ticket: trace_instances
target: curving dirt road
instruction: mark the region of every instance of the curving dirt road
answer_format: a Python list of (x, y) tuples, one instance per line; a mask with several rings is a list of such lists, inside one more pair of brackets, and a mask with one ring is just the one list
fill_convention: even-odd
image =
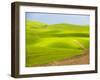
[(89, 64), (89, 54), (90, 53), (86, 52), (84, 54), (73, 57), (69, 59), (67, 59), (60, 61), (56, 61), (47, 65), (51, 66), (55, 66), (66, 65), (72, 65), (85, 64)]

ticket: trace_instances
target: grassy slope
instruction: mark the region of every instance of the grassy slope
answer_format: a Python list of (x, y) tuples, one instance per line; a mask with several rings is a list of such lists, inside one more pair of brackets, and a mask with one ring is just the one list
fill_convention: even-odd
[(68, 24), (58, 24), (48, 25), (44, 23), (33, 21), (35, 22), (31, 21), (27, 21), (26, 24), (26, 46), (27, 44), (26, 49), (26, 66), (28, 67), (41, 65), (50, 63), (54, 61), (58, 61), (66, 58), (70, 58), (74, 56), (79, 55), (83, 53), (84, 49), (83, 47), (88, 48), (89, 48), (89, 28), (88, 26), (84, 26)]

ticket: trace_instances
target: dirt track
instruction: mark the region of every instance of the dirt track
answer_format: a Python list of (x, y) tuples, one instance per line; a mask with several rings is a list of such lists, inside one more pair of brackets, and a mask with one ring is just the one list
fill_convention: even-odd
[(85, 64), (89, 64), (89, 51), (85, 50), (82, 55), (75, 56), (71, 58), (62, 60), (60, 61), (56, 61), (48, 64), (40, 65), (38, 66), (57, 66), (70, 65), (76, 65)]
[(84, 53), (84, 54), (70, 58), (71, 59), (67, 59), (60, 61), (56, 61), (52, 63), (48, 64), (51, 66), (55, 66), (66, 65), (70, 65), (83, 64), (89, 64), (89, 54), (88, 53)]

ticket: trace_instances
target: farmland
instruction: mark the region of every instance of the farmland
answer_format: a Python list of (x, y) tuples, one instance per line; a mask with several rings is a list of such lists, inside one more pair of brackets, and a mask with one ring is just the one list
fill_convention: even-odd
[(48, 24), (36, 21), (26, 20), (26, 67), (42, 66), (47, 65), (56, 61), (58, 61), (58, 62), (63, 60), (68, 59), (75, 57), (79, 55), (83, 55), (85, 50), (88, 50), (89, 48), (89, 26), (87, 25), (79, 25), (63, 23), (53, 24)]

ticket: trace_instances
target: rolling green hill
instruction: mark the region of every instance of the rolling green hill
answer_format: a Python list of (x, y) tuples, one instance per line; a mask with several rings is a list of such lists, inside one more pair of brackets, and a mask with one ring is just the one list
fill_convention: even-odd
[(32, 28), (42, 28), (47, 26), (47, 24), (40, 22), (36, 21), (26, 20), (26, 26), (28, 26), (27, 29)]
[(51, 25), (44, 23), (36, 21), (32, 21), (28, 20), (26, 22), (26, 67), (30, 67), (44, 65), (51, 63), (55, 61), (58, 61), (69, 58), (74, 57), (74, 56), (84, 54), (83, 51), (89, 48), (89, 27), (88, 25), (84, 26), (71, 24), (64, 23), (56, 24), (51, 24)]

